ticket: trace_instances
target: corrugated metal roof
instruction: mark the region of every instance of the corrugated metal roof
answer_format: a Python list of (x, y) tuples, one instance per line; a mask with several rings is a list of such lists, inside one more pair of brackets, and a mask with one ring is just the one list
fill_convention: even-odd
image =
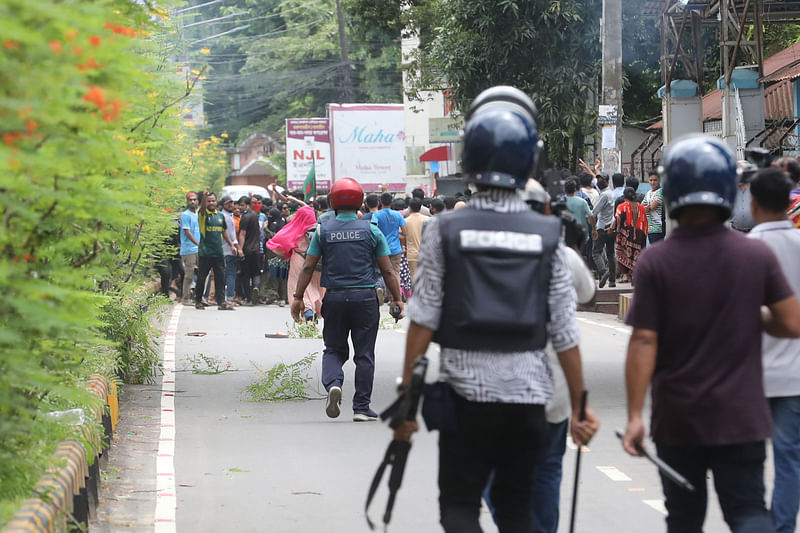
[(793, 83), (788, 80), (783, 80), (766, 88), (765, 93), (765, 118), (768, 120), (777, 120), (794, 117), (794, 90)]
[[(765, 75), (759, 81), (767, 85), (765, 89), (765, 119), (772, 120), (794, 117), (794, 99), (792, 81), (800, 77), (800, 41), (767, 58), (764, 63), (764, 69)], [(703, 113), (703, 121), (721, 119), (721, 90), (714, 90), (703, 97), (702, 103)], [(663, 128), (663, 121), (658, 121), (647, 129), (659, 129)]]

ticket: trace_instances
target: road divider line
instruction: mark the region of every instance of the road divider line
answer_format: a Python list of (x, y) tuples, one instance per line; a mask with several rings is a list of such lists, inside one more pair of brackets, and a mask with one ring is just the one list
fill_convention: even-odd
[(576, 317), (577, 321), (590, 325), (601, 327), (613, 330), (621, 333), (630, 334), (632, 329), (628, 327), (612, 326), (614, 325), (605, 324), (581, 317)]
[(665, 507), (664, 500), (641, 500), (646, 504), (660, 513), (667, 516), (667, 511)]
[[(567, 435), (566, 439), (566, 443), (567, 447), (571, 450), (577, 450), (577, 446), (572, 439), (570, 435)], [(590, 452), (592, 450), (587, 446), (582, 446), (581, 448), (581, 452), (584, 453)]]
[(632, 481), (632, 479), (628, 476), (613, 466), (597, 466), (596, 468), (610, 479), (614, 481)]
[(174, 307), (167, 329), (162, 355), (161, 414), (158, 452), (156, 458), (156, 502), (154, 516), (154, 533), (176, 533), (176, 511), (177, 503), (174, 465), (175, 443), (175, 406), (174, 401), (175, 379), (175, 340), (180, 314), (183, 306), (178, 302)]

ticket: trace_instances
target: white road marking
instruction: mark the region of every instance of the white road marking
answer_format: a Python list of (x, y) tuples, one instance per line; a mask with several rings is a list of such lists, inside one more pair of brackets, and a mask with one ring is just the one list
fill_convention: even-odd
[(175, 380), (175, 339), (180, 314), (183, 306), (178, 302), (174, 308), (165, 337), (162, 361), (163, 367), (161, 405), (161, 422), (158, 451), (156, 459), (156, 476), (157, 496), (154, 517), (154, 533), (176, 533), (176, 507), (177, 503), (174, 464), (175, 442), (175, 406), (174, 402)]
[(596, 468), (601, 472), (614, 481), (632, 481), (632, 479), (628, 476), (613, 466), (597, 466)]
[[(572, 439), (570, 435), (567, 435), (566, 442), (567, 447), (571, 450), (577, 450), (577, 446)], [(586, 446), (582, 446), (581, 450), (583, 454), (592, 451)]]
[(630, 334), (631, 332), (631, 327), (612, 326), (614, 325), (605, 324), (581, 317), (576, 317), (576, 321), (582, 322), (586, 324), (597, 326), (613, 330), (621, 333)]
[(664, 500), (643, 500), (643, 504), (644, 503), (662, 514), (667, 516), (667, 511), (664, 504)]

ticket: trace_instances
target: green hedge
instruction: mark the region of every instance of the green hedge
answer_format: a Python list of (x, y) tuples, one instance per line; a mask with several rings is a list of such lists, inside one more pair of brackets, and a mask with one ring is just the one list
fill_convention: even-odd
[(186, 191), (217, 183), (224, 177), (223, 139), (201, 139), (180, 120), (187, 101), (194, 97), (201, 66), (193, 74), (180, 71), (170, 59), (182, 46), (173, 22), (155, 3), (123, 0), (0, 0), (0, 335), (0, 528), (45, 469), (56, 442), (75, 431), (42, 415), (47, 412), (96, 404), (97, 399), (85, 391), (85, 378), (94, 371), (144, 383), (155, 376), (157, 353), (149, 343), (152, 334), (144, 308), (150, 308), (149, 294), (137, 293), (153, 259), (173, 252), (167, 245)]

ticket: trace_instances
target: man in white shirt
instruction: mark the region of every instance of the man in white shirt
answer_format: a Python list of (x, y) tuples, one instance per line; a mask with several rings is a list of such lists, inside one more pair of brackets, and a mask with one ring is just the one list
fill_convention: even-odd
[(234, 205), (233, 198), (229, 195), (224, 195), (221, 200), (223, 208), (222, 213), (225, 218), (226, 224), (226, 230), (233, 246), (228, 245), (228, 242), (224, 240), (222, 244), (225, 258), (225, 300), (232, 303), (235, 293), (236, 277), (238, 264), (241, 253), (236, 234), (236, 225), (233, 217)]
[[(775, 484), (772, 497), (771, 512), (777, 533), (794, 532), (800, 501), (800, 379), (800, 339), (777, 338), (764, 333), (762, 344), (765, 392), (769, 400), (773, 421), (775, 435), (772, 440), (775, 469)], [(786, 215), (792, 183), (781, 169), (772, 167), (759, 170), (750, 185), (752, 218), (756, 224), (748, 234), (750, 238), (763, 240), (774, 252), (794, 293), (800, 295), (800, 230), (796, 229)]]

